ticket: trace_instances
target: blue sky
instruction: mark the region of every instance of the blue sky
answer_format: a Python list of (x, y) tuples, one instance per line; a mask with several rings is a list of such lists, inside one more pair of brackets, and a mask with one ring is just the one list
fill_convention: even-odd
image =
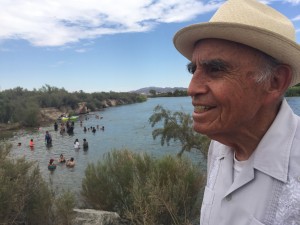
[[(219, 6), (224, 1), (216, 0), (211, 1), (203, 0), (52, 0), (0, 0), (0, 90), (21, 87), (31, 90), (40, 88), (46, 84), (60, 88), (64, 88), (70, 92), (82, 90), (86, 92), (130, 91), (149, 86), (166, 87), (187, 87), (191, 76), (186, 71), (187, 60), (177, 52), (173, 46), (172, 38), (177, 31), (187, 25), (195, 23), (208, 21)], [(264, 0), (263, 2), (272, 6), (292, 20), (297, 32), (297, 42), (300, 43), (300, 0), (289, 0), (285, 1), (271, 0)]]

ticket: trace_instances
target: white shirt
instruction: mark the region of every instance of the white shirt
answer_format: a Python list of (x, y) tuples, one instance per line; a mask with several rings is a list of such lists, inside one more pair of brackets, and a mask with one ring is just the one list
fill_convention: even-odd
[(80, 147), (80, 143), (79, 142), (75, 142), (74, 147), (74, 148), (79, 149)]
[(216, 141), (212, 141), (210, 146), (208, 160), (208, 176), (202, 206), (200, 224), (203, 225), (300, 225), (300, 118), (294, 114), (287, 102), (283, 100), (279, 113), (259, 144), (254, 152), (246, 162), (239, 174), (233, 180), (233, 167), (234, 157), (233, 150), (228, 147)]
[(235, 154), (234, 155), (234, 162), (233, 167), (234, 179), (232, 180), (235, 180), (238, 174), (242, 171), (243, 167), (247, 164), (247, 160), (243, 161), (240, 161), (236, 159)]

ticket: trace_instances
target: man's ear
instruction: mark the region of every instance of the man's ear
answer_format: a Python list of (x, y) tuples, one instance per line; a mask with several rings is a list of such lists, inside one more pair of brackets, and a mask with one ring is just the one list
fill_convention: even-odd
[(290, 66), (285, 64), (281, 64), (276, 67), (273, 73), (275, 73), (274, 74), (270, 81), (270, 85), (268, 89), (269, 94), (274, 98), (281, 98), (284, 94), (286, 90), (287, 90), (292, 80), (292, 70)]

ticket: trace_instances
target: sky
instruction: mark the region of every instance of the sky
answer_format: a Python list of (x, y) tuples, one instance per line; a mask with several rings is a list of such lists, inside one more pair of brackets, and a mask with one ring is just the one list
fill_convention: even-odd
[[(186, 69), (188, 61), (174, 48), (172, 38), (179, 29), (191, 24), (207, 22), (217, 9), (225, 1), (219, 0), (80, 0), (0, 0), (0, 91), (17, 87), (21, 87), (28, 90), (39, 89), (46, 85), (59, 88), (63, 88), (70, 92), (83, 91), (88, 93), (108, 91), (122, 92), (131, 91), (150, 86), (161, 87), (188, 87), (191, 76)], [(300, 43), (300, 0), (265, 0), (261, 2), (271, 6), (287, 16), (295, 25), (297, 42)]]

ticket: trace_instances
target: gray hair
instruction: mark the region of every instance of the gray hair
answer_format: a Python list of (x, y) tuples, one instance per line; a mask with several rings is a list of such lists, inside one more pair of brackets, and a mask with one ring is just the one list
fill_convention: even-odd
[(268, 55), (262, 52), (259, 52), (259, 56), (258, 56), (261, 63), (261, 71), (257, 74), (256, 78), (256, 82), (260, 84), (265, 82), (265, 81), (269, 80), (273, 77), (274, 73), (273, 73), (275, 68), (279, 65), (281, 64), (281, 62), (271, 56)]

